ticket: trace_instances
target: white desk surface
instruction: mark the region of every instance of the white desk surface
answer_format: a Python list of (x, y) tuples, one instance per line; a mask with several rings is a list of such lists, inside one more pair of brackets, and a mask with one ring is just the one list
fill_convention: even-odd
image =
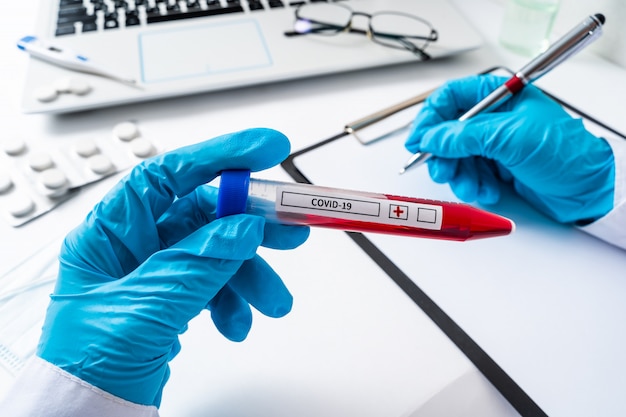
[[(416, 375), (418, 360), (411, 360), (421, 337), (408, 331), (402, 320), (415, 314), (415, 306), (344, 233), (315, 229), (308, 243), (293, 252), (262, 252), (284, 279), (295, 296), (294, 312), (279, 321), (257, 316), (251, 334), (246, 342), (234, 345), (217, 334), (204, 314), (192, 322), (189, 331), (182, 337), (183, 351), (172, 363), (172, 376), (164, 395), (162, 416), (237, 415), (326, 415), (395, 416), (406, 415), (434, 390), (436, 376)], [(247, 127), (264, 126), (282, 130), (291, 140), (294, 151), (337, 133), (344, 124), (389, 104), (393, 104), (420, 92), (419, 80), (429, 77), (442, 80), (468, 75), (498, 64), (516, 69), (527, 60), (502, 50), (495, 41), (503, 13), (498, 3), (488, 0), (454, 1), (484, 35), (486, 43), (483, 49), (450, 59), (237, 90), (63, 116), (22, 115), (19, 110), (21, 79), (27, 57), (15, 47), (16, 40), (31, 30), (35, 0), (12, 2), (0, 16), (3, 32), (0, 41), (0, 83), (3, 99), (0, 103), (0, 121), (4, 136), (15, 134), (42, 141), (65, 141), (88, 135), (106, 135), (117, 122), (136, 119), (144, 135), (162, 143), (169, 149)], [(626, 71), (585, 51), (542, 79), (539, 84), (621, 131), (626, 131), (623, 99), (626, 95)], [(64, 235), (83, 218), (88, 211), (116, 181), (118, 175), (86, 189), (80, 196), (20, 229), (0, 223), (0, 276), (19, 260), (29, 256), (50, 239)], [(584, 393), (561, 401), (578, 401), (580, 415), (591, 415), (600, 408), (609, 411), (615, 398), (589, 398)], [(288, 180), (289, 176), (278, 167), (266, 172), (266, 177)], [(0, 381), (0, 394), (6, 389), (6, 381)], [(564, 395), (556, 389), (544, 395)], [(624, 321), (616, 317), (616, 327)]]

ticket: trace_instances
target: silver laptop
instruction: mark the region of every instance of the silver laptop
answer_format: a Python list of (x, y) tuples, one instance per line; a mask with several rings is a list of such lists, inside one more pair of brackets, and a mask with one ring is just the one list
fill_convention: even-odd
[[(374, 42), (362, 33), (341, 32), (329, 37), (325, 31), (297, 36), (286, 36), (287, 32), (294, 32), (295, 11), (310, 9), (318, 3), (336, 6), (367, 14), (382, 12), (404, 13), (420, 18), (436, 31), (436, 38), (423, 48), (427, 58), (434, 59), (474, 49), (482, 44), (482, 38), (447, 0), (347, 0), (335, 2), (280, 0), (39, 0), (37, 33), (29, 34), (59, 50), (70, 51), (115, 74), (136, 81), (133, 85), (96, 75), (71, 70), (44, 60), (31, 58), (28, 66), (22, 104), (25, 113), (63, 113), (233, 88), (423, 60), (425, 57), (405, 49)], [(355, 13), (352, 18), (354, 32), (367, 28), (369, 19), (365, 14)], [(81, 86), (73, 93), (67, 86), (73, 82)], [(51, 88), (59, 92), (56, 96), (50, 94)]]

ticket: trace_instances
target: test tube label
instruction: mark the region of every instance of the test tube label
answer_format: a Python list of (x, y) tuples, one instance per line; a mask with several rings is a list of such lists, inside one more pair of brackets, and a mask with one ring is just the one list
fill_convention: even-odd
[(432, 230), (441, 230), (443, 215), (443, 207), (438, 205), (390, 200), (381, 195), (381, 199), (364, 197), (343, 196), (339, 193), (330, 192), (318, 193), (310, 193), (304, 192), (300, 189), (290, 189), (289, 184), (277, 189), (276, 211), (286, 213), (298, 213), (338, 219), (372, 222), (397, 226), (402, 225)]

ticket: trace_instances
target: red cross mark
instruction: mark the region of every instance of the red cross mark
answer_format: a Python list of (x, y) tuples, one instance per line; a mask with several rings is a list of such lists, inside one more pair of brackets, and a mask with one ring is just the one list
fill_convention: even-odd
[(391, 204), (389, 208), (389, 217), (402, 220), (406, 220), (408, 217), (408, 207), (406, 206)]

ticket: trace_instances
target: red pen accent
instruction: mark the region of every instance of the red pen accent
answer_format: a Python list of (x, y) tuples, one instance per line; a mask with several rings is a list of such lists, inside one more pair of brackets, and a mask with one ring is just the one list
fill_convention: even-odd
[(521, 90), (522, 89), (523, 89), (526, 84), (521, 78), (516, 75), (515, 75), (507, 81), (505, 83), (506, 88), (512, 93), (510, 94), (515, 94)]

